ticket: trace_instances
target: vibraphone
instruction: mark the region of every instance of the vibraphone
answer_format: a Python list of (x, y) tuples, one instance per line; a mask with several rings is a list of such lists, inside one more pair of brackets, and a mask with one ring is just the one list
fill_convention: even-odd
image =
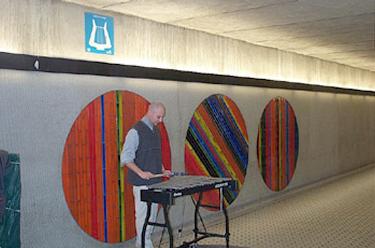
[[(148, 225), (166, 227), (168, 231), (170, 244), (170, 248), (173, 248), (173, 233), (169, 218), (169, 206), (174, 205), (175, 203), (175, 199), (181, 197), (198, 193), (199, 195), (197, 202), (195, 204), (194, 229), (194, 239), (188, 242), (184, 242), (180, 247), (188, 247), (192, 244), (196, 244), (198, 241), (208, 237), (221, 237), (226, 239), (226, 247), (229, 247), (229, 220), (223, 198), (223, 189), (228, 187), (229, 188), (235, 189), (236, 185), (236, 181), (230, 178), (218, 178), (202, 176), (178, 176), (176, 177), (172, 177), (167, 181), (152, 185), (147, 189), (141, 191), (141, 200), (147, 202), (147, 213), (142, 234), (142, 248), (145, 248), (145, 232)], [(199, 208), (202, 206), (221, 210), (225, 217), (225, 234), (210, 233), (205, 231), (199, 231), (198, 224)], [(203, 192), (217, 189), (220, 193), (220, 206), (205, 205), (201, 204), (202, 196)], [(165, 223), (157, 223), (149, 221), (151, 210), (151, 203), (158, 203), (162, 205), (164, 214)]]

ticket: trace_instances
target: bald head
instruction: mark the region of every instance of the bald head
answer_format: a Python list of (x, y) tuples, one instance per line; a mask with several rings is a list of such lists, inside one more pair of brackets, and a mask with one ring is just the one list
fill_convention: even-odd
[(154, 102), (149, 105), (148, 110), (146, 115), (153, 124), (156, 125), (163, 121), (166, 111), (165, 107), (162, 103), (158, 102)]
[(149, 105), (148, 110), (149, 112), (152, 111), (154, 112), (160, 109), (162, 109), (165, 113), (165, 107), (162, 103), (158, 102), (153, 102)]

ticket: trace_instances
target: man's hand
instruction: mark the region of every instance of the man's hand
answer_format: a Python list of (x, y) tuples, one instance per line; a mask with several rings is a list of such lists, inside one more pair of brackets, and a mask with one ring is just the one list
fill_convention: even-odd
[(170, 170), (166, 170), (164, 168), (162, 172), (164, 176), (169, 177), (173, 174), (172, 173)]
[(172, 176), (172, 172), (168, 170), (164, 170), (163, 168), (162, 173), (158, 174), (152, 174), (151, 172), (152, 176), (148, 179), (152, 178), (168, 177), (166, 178), (168, 178)]
[(146, 171), (141, 171), (140, 173), (139, 171), (139, 176), (143, 179), (148, 180), (154, 177), (154, 174), (150, 172)]
[(135, 163), (131, 162), (129, 163), (127, 163), (126, 166), (134, 172), (140, 177), (143, 179), (148, 180), (154, 177), (155, 175), (153, 173), (146, 171), (141, 170)]

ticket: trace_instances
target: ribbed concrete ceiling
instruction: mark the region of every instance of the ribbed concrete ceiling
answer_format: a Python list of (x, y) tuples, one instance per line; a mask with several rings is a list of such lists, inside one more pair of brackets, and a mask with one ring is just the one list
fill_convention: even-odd
[(375, 71), (375, 0), (127, 0), (64, 0), (68, 2), (72, 2), (102, 10), (108, 10), (130, 15), (136, 16), (155, 21), (197, 30), (245, 41), (254, 44), (289, 51), (368, 70)]

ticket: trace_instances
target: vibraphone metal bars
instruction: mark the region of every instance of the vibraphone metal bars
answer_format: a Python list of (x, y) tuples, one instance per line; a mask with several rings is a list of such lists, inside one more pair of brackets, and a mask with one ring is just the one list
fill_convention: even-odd
[[(168, 181), (152, 185), (147, 189), (141, 191), (141, 200), (147, 202), (147, 213), (142, 234), (142, 248), (145, 248), (145, 232), (148, 225), (166, 227), (168, 231), (170, 244), (169, 248), (173, 248), (173, 233), (169, 218), (169, 206), (174, 205), (175, 203), (175, 199), (181, 197), (198, 193), (199, 195), (197, 202), (195, 204), (194, 229), (194, 239), (188, 242), (184, 242), (180, 247), (188, 247), (192, 244), (196, 243), (200, 240), (210, 237), (218, 237), (225, 238), (226, 242), (226, 247), (229, 248), (229, 220), (223, 197), (223, 189), (228, 187), (229, 188), (235, 189), (236, 185), (236, 181), (230, 178), (218, 178), (202, 176), (179, 176), (175, 177), (171, 177)], [(223, 234), (211, 233), (199, 230), (198, 224), (199, 208), (202, 206), (221, 210), (225, 217), (225, 233)], [(220, 193), (220, 206), (203, 205), (201, 203), (203, 192), (217, 189)], [(157, 223), (149, 221), (151, 210), (151, 203), (158, 203), (162, 205), (164, 214), (165, 223)]]

